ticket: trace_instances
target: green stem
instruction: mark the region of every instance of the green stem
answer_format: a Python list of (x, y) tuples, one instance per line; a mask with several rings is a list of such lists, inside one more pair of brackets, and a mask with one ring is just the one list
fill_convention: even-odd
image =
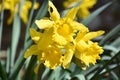
[(0, 76), (2, 79), (3, 80), (8, 80), (7, 77), (6, 73), (5, 72), (1, 63), (1, 60), (0, 62)]

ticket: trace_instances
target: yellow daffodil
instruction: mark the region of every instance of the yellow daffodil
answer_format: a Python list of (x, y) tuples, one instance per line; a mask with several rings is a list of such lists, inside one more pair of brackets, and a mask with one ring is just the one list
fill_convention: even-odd
[[(22, 9), (20, 13), (20, 16), (24, 23), (27, 23), (28, 22), (29, 10), (30, 10), (32, 6), (32, 2), (30, 1), (25, 0), (27, 1), (24, 2), (24, 6), (23, 4)], [(34, 9), (36, 9), (40, 6), (38, 5), (40, 4), (36, 3), (35, 2)]]
[[(61, 48), (58, 48), (60, 47), (54, 44), (53, 43), (52, 38), (51, 36), (53, 35), (53, 31), (52, 28), (48, 30), (45, 30), (44, 33), (37, 32), (35, 29), (31, 28), (30, 30), (30, 34), (32, 39), (36, 44), (32, 45), (29, 49), (28, 48), (24, 56), (26, 58), (30, 57), (28, 56), (36, 55), (38, 59), (39, 63), (38, 65), (41, 65), (39, 64), (43, 62), (45, 66), (49, 67), (49, 68), (53, 69), (60, 65), (61, 65), (62, 61), (62, 56), (63, 58)], [(37, 73), (38, 67), (39, 66), (37, 66), (35, 70), (36, 74)]]
[(44, 31), (43, 32), (39, 32), (32, 28), (30, 30), (30, 34), (32, 39), (35, 43), (26, 51), (24, 57), (27, 58), (30, 56), (35, 55), (36, 55), (39, 63), (35, 69), (36, 74), (37, 73), (39, 66), (42, 63), (47, 67), (54, 69), (58, 66), (62, 66), (65, 68), (69, 68), (69, 66), (72, 61), (84, 68), (88, 67), (91, 64), (95, 64), (97, 59), (100, 59), (99, 53), (100, 55), (103, 51), (102, 47), (99, 46), (97, 42), (92, 42), (91, 39), (95, 38), (98, 36), (102, 35), (104, 32), (105, 31), (89, 32), (88, 28), (83, 25), (84, 24), (79, 23), (76, 21), (74, 19), (79, 8), (77, 7), (70, 10), (65, 17), (61, 18), (57, 10), (51, 1), (49, 1), (48, 5), (48, 9), (50, 16), (50, 18), (43, 19), (39, 20), (36, 20), (35, 22), (39, 29), (44, 29)]
[[(92, 39), (103, 34), (105, 32), (103, 31), (91, 32), (85, 32), (87, 31), (82, 32), (79, 32), (76, 37), (72, 45), (75, 47), (67, 48), (66, 49), (66, 50), (70, 50), (70, 49), (75, 51), (72, 52), (74, 52), (74, 57), (73, 62), (75, 62), (76, 64), (76, 58), (77, 60), (77, 64), (79, 63), (79, 67), (80, 66), (84, 69), (90, 65), (88, 64), (95, 64), (97, 59), (101, 59), (100, 58), (99, 54), (103, 53), (103, 51), (102, 47), (99, 46), (97, 42), (92, 42), (91, 39)], [(63, 64), (63, 65), (66, 69), (69, 65), (70, 61), (71, 63), (72, 57), (69, 61), (69, 63), (67, 59), (68, 58), (65, 58)], [(73, 53), (70, 53), (69, 51), (69, 54), (65, 54), (68, 56), (73, 56)], [(69, 64), (66, 64), (66, 60), (67, 62)], [(78, 61), (79, 59), (79, 62)]]
[[(20, 0), (4, 0), (4, 10), (9, 10), (10, 12), (10, 16), (7, 21), (8, 24), (11, 24), (13, 20), (14, 16), (15, 11), (16, 12), (19, 12), (20, 11), (19, 7), (17, 7), (20, 6)], [(28, 21), (28, 17), (29, 11), (32, 6), (32, 2), (28, 0), (25, 0), (25, 1), (22, 7), (20, 14), (20, 16), (24, 23), (27, 23)], [(38, 3), (35, 3), (35, 5), (34, 9), (37, 9), (39, 5)], [(2, 3), (0, 3), (0, 13), (1, 11)], [(19, 5), (17, 6), (15, 5)], [(17, 9), (16, 10), (16, 8), (17, 8)]]
[(79, 23), (75, 21), (74, 20), (75, 16), (77, 12), (78, 8), (74, 8), (70, 10), (64, 18), (60, 18), (60, 16), (57, 10), (54, 5), (50, 2), (49, 1), (48, 10), (50, 14), (50, 18), (46, 20), (42, 19), (40, 20), (36, 20), (36, 22), (35, 22), (40, 29), (44, 29), (47, 30), (45, 29), (53, 28), (54, 35), (52, 36), (54, 41), (60, 45), (64, 45), (73, 40), (74, 32), (76, 32), (78, 30), (87, 29), (86, 27)]
[(85, 19), (90, 13), (89, 9), (91, 8), (96, 4), (97, 0), (66, 0), (63, 5), (65, 8), (71, 7), (77, 4), (77, 3), (81, 1), (80, 6), (79, 4), (79, 9), (77, 15), (80, 19)]

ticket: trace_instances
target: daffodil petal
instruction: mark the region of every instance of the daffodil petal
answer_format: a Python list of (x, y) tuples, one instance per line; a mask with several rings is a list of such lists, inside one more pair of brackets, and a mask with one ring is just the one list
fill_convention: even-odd
[(40, 63), (38, 64), (37, 65), (34, 69), (34, 71), (37, 75), (39, 69)]
[(62, 36), (56, 33), (56, 34), (53, 35), (52, 38), (54, 41), (60, 45), (64, 45), (67, 44), (67, 40)]
[(42, 19), (40, 20), (36, 20), (35, 22), (39, 29), (43, 29), (50, 28), (53, 26), (53, 21)]
[(24, 58), (28, 58), (28, 57), (33, 55), (37, 55), (39, 51), (38, 50), (38, 46), (37, 45), (33, 45), (28, 49), (27, 49), (24, 55)]
[(49, 29), (44, 31), (42, 34), (40, 39), (38, 43), (37, 43), (40, 50), (43, 50), (47, 48), (45, 47), (48, 47), (53, 41), (52, 42), (53, 31), (53, 27)]
[(88, 32), (85, 31), (81, 32), (83, 31), (79, 31), (77, 34), (77, 37), (75, 39), (76, 42), (80, 41), (86, 34)]
[(104, 31), (100, 30), (102, 31), (90, 32), (88, 33), (84, 36), (83, 40), (88, 41), (101, 35), (104, 34)]
[(36, 42), (37, 43), (40, 39), (40, 35), (41, 37), (42, 33), (38, 32), (33, 28), (30, 28), (30, 33), (32, 40)]
[(71, 48), (67, 48), (69, 49), (66, 49), (66, 52), (64, 56), (63, 67), (65, 68), (69, 68), (69, 66), (71, 62), (74, 52), (75, 51)]
[(48, 8), (48, 10), (53, 21), (56, 21), (60, 19), (60, 16), (56, 8), (51, 1), (49, 1)]
[(67, 13), (66, 18), (68, 18), (69, 20), (69, 17), (72, 21), (76, 16), (77, 12), (79, 8), (77, 7), (75, 8), (73, 8)]
[(74, 21), (70, 23), (72, 24), (71, 25), (76, 27), (76, 29), (83, 32), (83, 31), (88, 32), (89, 31), (87, 27), (81, 23)]
[(51, 47), (53, 46), (49, 47), (42, 53), (42, 58), (45, 60), (44, 65), (45, 65), (50, 68), (53, 69), (54, 69), (58, 66), (61, 65), (62, 61), (62, 54), (61, 49), (60, 49), (56, 47)]

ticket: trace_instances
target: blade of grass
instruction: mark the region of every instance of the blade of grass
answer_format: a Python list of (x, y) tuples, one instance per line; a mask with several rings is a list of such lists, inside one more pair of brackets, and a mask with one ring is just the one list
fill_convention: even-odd
[(91, 21), (103, 11), (109, 6), (113, 3), (111, 2), (110, 2), (106, 4), (96, 10), (92, 13), (89, 15), (91, 16), (89, 16), (85, 19), (80, 22), (87, 26)]

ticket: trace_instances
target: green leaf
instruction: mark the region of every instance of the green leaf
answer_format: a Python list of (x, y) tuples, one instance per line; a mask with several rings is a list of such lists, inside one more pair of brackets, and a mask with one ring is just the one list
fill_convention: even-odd
[(120, 57), (120, 51), (116, 53), (115, 54), (110, 60), (105, 63), (102, 67), (98, 68), (97, 72), (92, 76), (91, 80), (95, 80), (98, 79), (99, 76), (102, 71), (107, 67), (108, 67), (109, 64), (113, 62), (113, 60), (115, 60), (119, 55)]
[(119, 80), (120, 79), (115, 72), (111, 71), (112, 76), (114, 80)]
[(45, 0), (42, 4), (42, 5), (39, 10), (37, 14), (37, 15), (33, 21), (32, 27), (34, 27), (35, 29), (39, 29), (38, 28), (35, 23), (35, 20), (38, 20), (42, 18), (47, 14), (48, 6), (48, 0)]
[(12, 68), (14, 66), (14, 62), (16, 54), (16, 50), (17, 50), (18, 43), (20, 36), (20, 28), (21, 30), (20, 25), (20, 17), (17, 12), (16, 14), (15, 12), (13, 24), (12, 34), (11, 47), (11, 66)]
[(28, 47), (29, 49), (29, 47), (32, 43), (31, 39), (28, 43), (27, 41), (27, 44), (22, 50), (20, 53), (20, 54), (14, 66), (12, 71), (11, 72), (9, 76), (9, 80), (15, 80), (18, 74), (24, 63), (26, 59), (23, 57), (25, 52)]
[(120, 30), (120, 24), (118, 25), (107, 34), (99, 43), (99, 45), (103, 46), (108, 40), (109, 42), (109, 39), (117, 34), (118, 34), (118, 33)]
[(41, 79), (43, 80), (47, 75), (50, 71), (50, 69), (48, 68), (46, 68), (42, 75)]
[(32, 7), (30, 13), (28, 22), (26, 30), (25, 39), (25, 43), (30, 36), (29, 33), (30, 35), (29, 28), (30, 28), (33, 15), (34, 11), (34, 5), (36, 2), (36, 0), (33, 0), (32, 4), (33, 2)]
[[(62, 71), (62, 68), (60, 67), (58, 67), (53, 70), (51, 70), (51, 73), (48, 79), (49, 80), (56, 80), (60, 79), (61, 80), (61, 78), (59, 78), (66, 73), (63, 72)], [(63, 73), (61, 75), (61, 71)], [(63, 78), (65, 76), (61, 77)]]
[(104, 48), (106, 50), (111, 50), (113, 52), (118, 52), (120, 50), (115, 47), (111, 45), (105, 45)]
[(110, 2), (106, 4), (96, 10), (92, 13), (85, 19), (80, 22), (87, 26), (91, 21), (103, 11), (109, 6), (113, 3), (111, 2)]
[(7, 48), (7, 56), (6, 60), (7, 58), (6, 65), (6, 72), (9, 73), (10, 71), (10, 48)]
[(120, 42), (120, 38), (119, 36), (116, 40), (115, 38), (115, 42), (114, 40), (110, 45), (116, 47), (114, 48), (120, 49), (120, 44), (119, 46)]
[(27, 66), (27, 71), (26, 69), (25, 73), (23, 77), (23, 80), (31, 80), (29, 79), (33, 80), (33, 76), (35, 73), (34, 72), (34, 68), (36, 64), (37, 59), (36, 56), (32, 56), (28, 67)]
[(0, 61), (0, 76), (2, 79), (3, 80), (8, 80), (7, 77), (7, 76), (3, 67), (1, 63), (1, 59)]
[(73, 76), (74, 79), (72, 80), (76, 79), (75, 80), (77, 79), (78, 80), (86, 80), (84, 75), (82, 74), (78, 74)]
[(3, 11), (4, 5), (3, 6), (4, 0), (2, 0), (2, 5), (0, 15), (0, 48), (1, 50), (1, 45), (2, 37), (3, 25), (3, 21), (4, 17), (3, 19), (4, 15), (4, 9)]

